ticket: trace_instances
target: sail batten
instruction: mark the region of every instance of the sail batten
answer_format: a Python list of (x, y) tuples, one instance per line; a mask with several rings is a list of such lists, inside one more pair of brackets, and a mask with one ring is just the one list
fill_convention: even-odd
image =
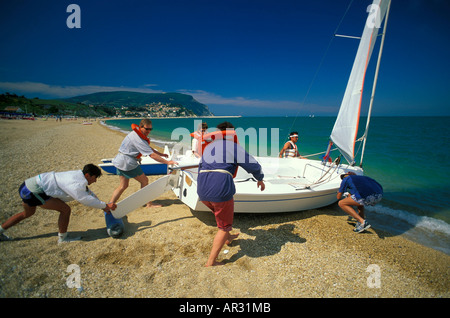
[(357, 137), (362, 101), (365, 77), (370, 58), (378, 35), (378, 31), (384, 18), (390, 0), (374, 0), (371, 6), (368, 7), (369, 14), (363, 32), (352, 69), (337, 118), (330, 137), (331, 140), (350, 164), (354, 163), (354, 155), (355, 144)]

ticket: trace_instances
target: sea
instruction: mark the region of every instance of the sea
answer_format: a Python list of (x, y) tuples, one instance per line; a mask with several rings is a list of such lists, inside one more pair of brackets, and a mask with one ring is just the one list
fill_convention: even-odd
[[(401, 235), (411, 240), (438, 250), (450, 255), (450, 117), (371, 117), (362, 165), (364, 170), (364, 174), (377, 180), (384, 187), (384, 198), (378, 205), (366, 209), (366, 218), (374, 228), (383, 230), (394, 235)], [(290, 132), (295, 131), (299, 133), (298, 149), (301, 155), (314, 159), (321, 159), (328, 145), (329, 137), (335, 121), (335, 117), (309, 116), (305, 117), (218, 117), (190, 118), (162, 118), (152, 119), (153, 130), (149, 136), (155, 145), (172, 147), (182, 144), (186, 145), (190, 143), (189, 133), (195, 131), (202, 121), (207, 123), (211, 132), (220, 122), (229, 121), (245, 138), (239, 138), (240, 143), (253, 155), (276, 156), (288, 138)], [(125, 132), (131, 131), (131, 124), (141, 122), (137, 119), (127, 119), (107, 120), (103, 123), (111, 128)], [(366, 118), (362, 117), (359, 126), (359, 136), (363, 135), (366, 125)], [(360, 165), (361, 142), (356, 145), (356, 164)], [(339, 156), (339, 151), (332, 151), (331, 158)], [(329, 208), (339, 209), (337, 203)]]

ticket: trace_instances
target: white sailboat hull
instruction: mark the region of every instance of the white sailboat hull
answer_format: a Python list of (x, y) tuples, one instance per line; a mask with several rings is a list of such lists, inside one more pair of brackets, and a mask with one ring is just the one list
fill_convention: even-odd
[[(278, 213), (300, 211), (314, 209), (332, 204), (337, 201), (336, 195), (341, 182), (340, 174), (348, 171), (352, 171), (358, 174), (363, 174), (360, 168), (343, 165), (328, 164), (324, 165), (320, 161), (301, 159), (286, 159), (263, 157), (255, 157), (263, 168), (265, 175), (264, 179), (266, 187), (264, 191), (257, 188), (256, 181), (244, 170), (240, 167), (235, 179), (236, 193), (234, 197), (235, 213)], [(197, 192), (197, 168), (181, 170), (177, 187), (173, 188), (173, 192), (182, 202), (195, 211), (210, 211), (199, 199)]]

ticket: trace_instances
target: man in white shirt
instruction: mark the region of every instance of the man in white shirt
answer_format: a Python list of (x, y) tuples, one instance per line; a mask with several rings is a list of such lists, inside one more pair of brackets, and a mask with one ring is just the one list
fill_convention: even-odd
[(297, 143), (299, 139), (298, 132), (291, 132), (289, 136), (289, 139), (285, 144), (281, 150), (279, 154), (279, 158), (297, 158), (306, 159), (300, 155), (298, 151)]
[(23, 202), (24, 211), (11, 217), (0, 226), (0, 240), (6, 240), (10, 239), (2, 232), (13, 226), (25, 219), (31, 217), (36, 211), (37, 206), (46, 209), (59, 211), (60, 215), (58, 221), (59, 232), (58, 235), (58, 243), (68, 242), (81, 239), (79, 238), (67, 238), (67, 230), (70, 218), (71, 208), (64, 202), (75, 200), (82, 204), (93, 208), (102, 209), (107, 212), (116, 208), (114, 203), (107, 204), (97, 198), (93, 192), (88, 189), (88, 185), (94, 183), (101, 174), (101, 169), (92, 164), (86, 164), (82, 170), (69, 171), (63, 172), (47, 172), (25, 180), (19, 188), (19, 193)]
[[(139, 158), (143, 155), (148, 155), (153, 159), (159, 162), (169, 165), (173, 165), (177, 164), (175, 161), (163, 159), (168, 156), (161, 153), (152, 148), (148, 136), (153, 128), (151, 120), (147, 119), (142, 119), (139, 126), (135, 125), (132, 125), (133, 130), (125, 137), (119, 149), (118, 155), (113, 159), (112, 164), (116, 167), (120, 182), (118, 187), (114, 191), (109, 202), (116, 203), (121, 195), (128, 187), (130, 178), (133, 178), (139, 182), (142, 188), (148, 185), (148, 179), (139, 164)], [(148, 207), (157, 207), (150, 202), (146, 206)]]

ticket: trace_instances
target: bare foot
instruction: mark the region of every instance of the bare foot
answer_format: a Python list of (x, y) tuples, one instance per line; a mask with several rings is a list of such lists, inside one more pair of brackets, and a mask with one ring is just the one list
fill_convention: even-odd
[(150, 203), (147, 203), (146, 207), (149, 208), (155, 208), (162, 207), (162, 205), (160, 204), (153, 204), (152, 202), (148, 202)]
[(231, 242), (238, 237), (240, 233), (236, 233), (238, 234), (230, 234), (228, 241), (227, 239), (225, 243), (229, 246), (233, 243)]
[(216, 266), (225, 265), (225, 263), (216, 261), (215, 261), (211, 264), (205, 264), (205, 268), (206, 267)]

